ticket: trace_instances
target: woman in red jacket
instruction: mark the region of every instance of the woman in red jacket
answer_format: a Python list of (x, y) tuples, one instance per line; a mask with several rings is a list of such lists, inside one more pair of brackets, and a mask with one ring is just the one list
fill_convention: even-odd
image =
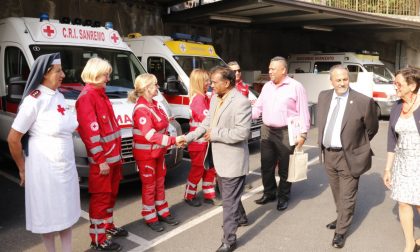
[(86, 84), (79, 96), (76, 102), (77, 119), (79, 123), (78, 131), (82, 140), (85, 145), (89, 161), (89, 174), (88, 185), (90, 196), (89, 216), (91, 223), (90, 227), (91, 247), (97, 250), (116, 251), (121, 250), (121, 246), (111, 239), (107, 239), (107, 235), (114, 237), (128, 236), (128, 232), (122, 228), (116, 227), (113, 223), (113, 211), (117, 195), (118, 195), (119, 184), (122, 177), (121, 170), (122, 166), (121, 153), (121, 139), (120, 128), (116, 120), (112, 105), (105, 91), (107, 82), (109, 82), (112, 68), (108, 61), (98, 58), (91, 58), (87, 63), (83, 70), (81, 77)]
[[(184, 198), (185, 202), (191, 206), (197, 207), (201, 205), (201, 204), (197, 197), (197, 186), (201, 179), (203, 179), (202, 186), (204, 198), (204, 202), (211, 204), (215, 204), (215, 195), (214, 182), (216, 173), (211, 161), (205, 166), (205, 160), (208, 153), (209, 144), (202, 138), (189, 144), (188, 149), (191, 160), (191, 169), (188, 178)], [(205, 119), (209, 112), (209, 108), (210, 100), (206, 94), (208, 88), (210, 84), (210, 78), (208, 72), (202, 69), (194, 69), (190, 76), (190, 111), (191, 115), (190, 122), (190, 132), (195, 130), (198, 125)]]
[(158, 86), (156, 77), (151, 74), (142, 74), (136, 78), (134, 85), (134, 90), (130, 92), (128, 97), (129, 101), (136, 103), (133, 113), (133, 154), (139, 169), (139, 173), (142, 184), (142, 199), (143, 207), (141, 213), (147, 225), (153, 230), (159, 232), (165, 230), (160, 221), (165, 222), (170, 225), (177, 225), (179, 222), (170, 214), (168, 204), (165, 198), (165, 191), (164, 186), (166, 171), (164, 154), (167, 152), (168, 147), (176, 143), (176, 137), (169, 136), (167, 129), (169, 125), (168, 117), (153, 98), (158, 95)]

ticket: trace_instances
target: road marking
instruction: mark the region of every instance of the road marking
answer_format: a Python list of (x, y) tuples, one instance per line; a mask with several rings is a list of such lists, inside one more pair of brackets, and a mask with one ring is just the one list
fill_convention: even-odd
[[(205, 221), (222, 212), (223, 209), (222, 206), (219, 206), (214, 209), (207, 212), (176, 228), (167, 233), (164, 234), (152, 240), (147, 244), (143, 247), (139, 248), (139, 247), (134, 248), (128, 251), (134, 251), (138, 252), (147, 250), (161, 243), (166, 241), (175, 236)], [(263, 190), (263, 185), (261, 185), (244, 194), (241, 198), (241, 200), (245, 200), (255, 195)], [(277, 176), (276, 178), (277, 182), (279, 179)]]
[[(222, 212), (223, 208), (219, 206), (214, 209), (204, 213), (195, 218), (190, 221), (183, 224), (176, 228), (150, 241), (143, 238), (130, 232), (128, 237), (125, 238), (130, 241), (139, 245), (131, 250), (128, 251), (145, 251), (166, 241), (177, 235), (182, 233), (188, 230)], [(242, 198), (240, 199), (244, 201), (249, 198), (262, 191), (263, 189), (263, 185), (261, 185), (243, 194)], [(16, 178), (0, 170), (0, 175), (6, 178), (15, 183), (19, 184), (19, 179)], [(87, 211), (81, 210), (81, 218), (89, 221), (89, 215)], [(316, 157), (308, 161), (308, 165), (311, 165), (319, 161), (319, 157)], [(260, 172), (252, 171), (248, 174), (253, 174), (261, 176)], [(306, 147), (314, 148), (315, 146), (303, 145)], [(186, 161), (190, 161), (190, 159), (184, 158), (182, 159)], [(276, 181), (279, 182), (279, 177), (276, 176)]]
[(308, 166), (315, 164), (318, 162), (319, 162), (319, 156), (316, 157), (308, 161)]
[(20, 183), (20, 180), (17, 178), (5, 172), (0, 170), (0, 175), (4, 177), (9, 180), (18, 184)]
[[(126, 236), (126, 239), (131, 241), (135, 243), (140, 245), (139, 247), (148, 245), (151, 242), (143, 238), (132, 233), (128, 232), (129, 234), (127, 238)], [(85, 219), (89, 221), (90, 221), (89, 217), (89, 213), (83, 210), (81, 210), (81, 218)]]

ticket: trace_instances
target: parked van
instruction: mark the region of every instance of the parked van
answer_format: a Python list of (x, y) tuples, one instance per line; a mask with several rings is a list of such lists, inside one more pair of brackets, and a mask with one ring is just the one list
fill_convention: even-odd
[[(70, 24), (69, 19), (64, 17), (61, 21), (55, 20), (50, 20), (45, 15), (41, 18), (12, 17), (0, 20), (0, 141), (3, 154), (7, 152), (7, 136), (15, 117), (30, 70), (36, 58), (41, 55), (56, 52), (61, 54), (62, 67), (66, 76), (60, 88), (66, 100), (69, 110), (75, 113), (75, 103), (83, 87), (83, 83), (80, 75), (87, 61), (93, 57), (99, 57), (107, 59), (113, 68), (109, 83), (107, 83), (106, 92), (113, 106), (117, 120), (122, 129), (122, 145), (123, 173), (125, 181), (138, 178), (138, 171), (132, 153), (132, 112), (135, 105), (127, 101), (127, 92), (132, 88), (136, 76), (145, 72), (139, 60), (122, 40), (118, 32), (112, 29), (107, 22), (108, 27), (98, 27), (97, 22), (93, 28), (87, 19), (83, 25)], [(88, 161), (85, 147), (76, 131), (73, 136), (77, 168), (82, 185), (86, 185), (86, 179), (89, 173)], [(167, 167), (172, 168), (180, 164), (182, 157), (182, 152), (173, 147), (167, 151), (166, 159)], [(171, 135), (175, 136), (182, 133), (180, 126), (176, 121), (172, 121), (169, 130)], [(171, 115), (169, 105), (163, 96), (159, 95), (156, 99), (167, 114)], [(74, 20), (75, 24), (82, 20)]]
[(363, 93), (368, 96), (373, 97), (380, 109), (380, 115), (389, 116), (390, 110), (392, 106), (398, 98), (393, 84), (394, 76), (390, 70), (380, 61), (378, 53), (372, 53), (365, 51), (362, 53), (347, 52), (331, 53), (321, 53), (299, 54), (290, 55), (288, 62), (289, 66), (288, 69), (290, 74), (295, 78), (302, 82), (307, 90), (310, 102), (316, 103), (319, 92), (330, 87), (329, 77), (324, 79), (321, 74), (329, 74), (329, 70), (333, 65), (342, 64), (348, 68), (350, 75), (350, 82), (351, 87)]
[[(226, 64), (216, 53), (214, 48), (211, 44), (211, 39), (206, 37), (198, 36), (194, 37), (190, 35), (176, 33), (173, 37), (165, 36), (142, 36), (138, 33), (134, 33), (123, 39), (147, 69), (148, 72), (156, 75), (160, 86), (160, 89), (171, 106), (172, 112), (175, 118), (181, 125), (183, 132), (188, 132), (190, 115), (189, 108), (189, 98), (188, 94), (189, 86), (189, 76), (193, 69), (198, 68), (209, 70), (216, 66), (226, 66)], [(260, 137), (260, 130), (262, 123), (262, 119), (252, 120), (251, 132), (249, 137), (249, 141), (258, 140)], [(257, 99), (255, 93), (250, 92), (249, 96), (250, 102)]]

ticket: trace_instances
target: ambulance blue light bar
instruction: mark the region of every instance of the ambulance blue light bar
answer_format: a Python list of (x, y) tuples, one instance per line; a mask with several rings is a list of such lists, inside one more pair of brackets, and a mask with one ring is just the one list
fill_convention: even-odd
[(175, 40), (187, 40), (185, 41), (189, 40), (191, 41), (193, 40), (193, 36), (190, 34), (178, 33), (174, 33), (171, 37)]
[(48, 21), (49, 20), (49, 16), (48, 13), (41, 13), (40, 18), (40, 22), (44, 21)]
[(108, 29), (113, 29), (113, 23), (108, 21), (108, 22), (105, 23), (105, 28)]
[(199, 35), (195, 35), (180, 33), (175, 33), (171, 36), (172, 38), (172, 39), (176, 40), (193, 41), (207, 44), (211, 44), (212, 43), (212, 39), (209, 37), (207, 37)]
[(211, 44), (212, 42), (212, 38), (199, 35), (197, 35), (194, 40), (198, 42), (204, 43), (207, 44)]

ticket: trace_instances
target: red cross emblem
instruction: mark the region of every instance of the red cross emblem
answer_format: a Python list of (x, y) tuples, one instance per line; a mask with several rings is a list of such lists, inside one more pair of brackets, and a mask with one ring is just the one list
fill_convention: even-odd
[(63, 115), (64, 115), (65, 110), (62, 106), (61, 108), (61, 105), (57, 105), (57, 111)]
[(118, 44), (119, 42), (119, 37), (115, 34), (117, 33), (112, 33), (111, 37), (111, 41), (112, 40), (114, 44)]
[(56, 32), (55, 27), (50, 24), (46, 24), (44, 25), (43, 25), (41, 29), (42, 29), (42, 34), (45, 36), (43, 37), (50, 38), (54, 38), (56, 36)]
[(180, 46), (179, 45), (181, 51), (183, 52), (187, 51), (185, 50), (187, 49), (185, 44), (183, 43), (181, 43)]

